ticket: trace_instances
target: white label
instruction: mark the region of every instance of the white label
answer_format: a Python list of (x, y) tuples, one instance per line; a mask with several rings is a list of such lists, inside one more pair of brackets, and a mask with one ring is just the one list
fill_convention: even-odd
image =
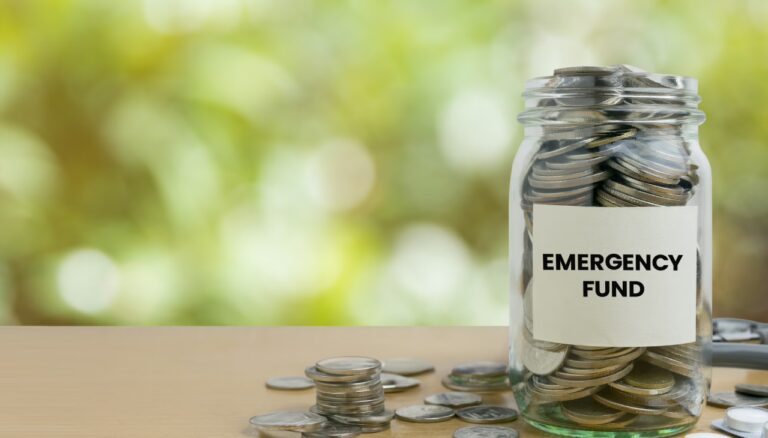
[(681, 344), (695, 341), (697, 257), (697, 207), (676, 207), (606, 208), (542, 205), (535, 204), (533, 212), (534, 223), (533, 238), (533, 335), (535, 339), (575, 345), (636, 347)]

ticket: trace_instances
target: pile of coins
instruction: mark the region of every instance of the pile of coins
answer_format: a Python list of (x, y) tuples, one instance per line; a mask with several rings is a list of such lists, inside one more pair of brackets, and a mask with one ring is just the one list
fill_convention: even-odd
[[(527, 347), (522, 353), (522, 361), (530, 373), (524, 380), (525, 389), (531, 398), (530, 408), (535, 409), (555, 405), (560, 411), (562, 418), (577, 425), (594, 429), (612, 430), (630, 425), (651, 428), (662, 425), (673, 426), (695, 421), (702, 401), (696, 388), (701, 378), (690, 363), (698, 353), (694, 344), (671, 347), (639, 348), (563, 346), (555, 350), (544, 349), (525, 343)], [(690, 354), (688, 359), (681, 359), (682, 354)]]
[[(696, 344), (646, 348), (566, 345), (532, 338), (533, 204), (605, 207), (683, 206), (694, 198), (699, 179), (683, 127), (673, 120), (690, 115), (685, 96), (670, 89), (679, 86), (674, 77), (646, 75), (632, 66), (609, 67), (581, 67), (556, 70), (546, 86), (553, 89), (553, 93), (542, 93), (536, 102), (537, 107), (551, 111), (553, 107), (564, 108), (559, 124), (542, 124), (539, 142), (525, 170), (520, 199), (525, 222), (522, 284), (525, 320), (518, 343), (518, 356), (525, 367), (524, 373), (515, 382), (525, 395), (527, 414), (532, 419), (569, 428), (596, 430), (614, 430), (630, 425), (636, 430), (678, 426), (695, 423), (702, 401), (700, 367), (702, 352)], [(634, 94), (614, 91), (624, 88), (639, 88), (646, 91)], [(702, 268), (698, 266), (699, 284)]]
[(364, 432), (376, 432), (388, 429), (393, 415), (385, 410), (384, 387), (381, 380), (381, 361), (372, 358), (351, 356), (323, 359), (305, 370), (306, 376), (313, 380), (316, 388), (316, 404), (310, 408), (310, 412), (328, 417), (337, 423), (359, 427)]
[[(397, 392), (417, 387), (420, 383), (417, 379), (399, 374), (381, 372), (382, 368), (411, 376), (435, 370), (432, 365), (417, 359), (394, 359), (386, 361), (384, 366), (376, 359), (355, 356), (324, 359), (305, 369), (306, 377), (277, 377), (266, 380), (266, 387), (275, 390), (294, 391), (316, 387), (316, 404), (309, 408), (309, 412), (293, 411), (283, 411), (254, 416), (250, 419), (251, 424), (262, 430), (276, 430), (300, 432), (304, 438), (352, 438), (364, 433), (380, 432), (388, 429), (393, 418), (412, 423), (435, 423), (457, 418), (465, 422), (482, 424), (457, 429), (453, 436), (457, 438), (481, 438), (491, 436), (502, 438), (518, 438), (518, 432), (512, 428), (487, 424), (505, 423), (517, 420), (518, 414), (517, 410), (501, 406), (484, 405), (482, 396), (469, 392), (446, 392), (429, 395), (424, 400), (424, 404), (398, 408), (394, 413), (384, 408), (384, 393)], [(459, 384), (479, 389), (488, 388), (493, 391), (509, 388), (506, 378), (507, 365), (495, 362), (473, 362), (459, 365), (453, 368), (451, 376), (460, 379)]]
[(442, 384), (447, 388), (456, 391), (483, 392), (489, 392), (500, 391), (509, 389), (507, 371), (507, 365), (502, 363), (492, 362), (472, 362), (459, 365), (453, 368), (450, 374), (442, 379)]

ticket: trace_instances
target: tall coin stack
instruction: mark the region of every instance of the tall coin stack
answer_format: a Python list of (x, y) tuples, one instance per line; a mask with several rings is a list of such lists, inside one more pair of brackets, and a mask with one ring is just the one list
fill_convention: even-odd
[[(665, 76), (658, 80), (629, 66), (558, 69), (545, 86), (563, 90), (538, 99), (536, 107), (580, 107), (578, 117), (583, 120), (595, 120), (592, 125), (577, 122), (542, 126), (540, 142), (526, 169), (521, 196), (526, 228), (523, 238), (523, 297), (525, 318), (518, 355), (526, 370), (518, 386), (525, 392), (529, 408), (528, 417), (545, 423), (593, 430), (616, 430), (631, 424), (633, 430), (649, 430), (691, 424), (696, 421), (703, 397), (700, 370), (701, 352), (696, 343), (648, 348), (567, 345), (533, 339), (532, 301), (534, 204), (608, 207), (684, 206), (694, 197), (699, 179), (681, 123), (675, 123), (675, 118), (688, 116), (688, 97), (675, 93), (671, 77)], [(614, 91), (627, 88), (645, 90), (636, 97)], [(697, 295), (701, 293), (701, 263), (697, 267)]]
[(385, 411), (385, 398), (384, 389), (380, 378), (382, 365), (379, 360), (371, 358), (354, 356), (323, 359), (305, 370), (305, 374), (315, 382), (316, 392), (316, 405), (312, 407), (310, 411), (327, 417), (337, 423), (359, 426), (363, 432), (376, 432), (388, 429), (392, 416), (391, 412)]

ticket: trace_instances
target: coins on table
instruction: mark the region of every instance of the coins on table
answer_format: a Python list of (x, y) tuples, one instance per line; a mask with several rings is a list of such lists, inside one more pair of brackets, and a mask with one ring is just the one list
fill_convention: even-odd
[[(331, 417), (337, 422), (361, 427), (364, 431), (388, 429), (391, 418), (386, 419), (384, 388), (381, 377), (381, 362), (372, 358), (350, 356), (324, 359), (316, 363), (314, 367), (307, 368), (306, 373), (308, 377), (314, 380), (316, 391), (316, 404), (311, 408), (312, 412)], [(359, 422), (347, 418), (361, 418)], [(370, 419), (377, 416), (381, 416), (374, 420)]]
[(313, 380), (300, 376), (291, 376), (287, 377), (279, 377), (271, 378), (266, 381), (266, 386), (271, 389), (282, 390), (300, 390), (312, 388), (315, 386)]
[(325, 425), (327, 421), (325, 417), (312, 413), (300, 411), (281, 411), (255, 416), (250, 419), (251, 424), (261, 429), (268, 430), (282, 430), (300, 432), (312, 432), (320, 429)]
[(456, 411), (456, 416), (460, 419), (467, 422), (484, 424), (510, 422), (517, 419), (518, 414), (516, 410), (510, 408), (498, 406), (485, 406), (481, 405), (463, 408)]
[(454, 409), (477, 405), (482, 403), (482, 398), (480, 395), (464, 392), (445, 392), (443, 393), (434, 394), (425, 398), (424, 403), (432, 405), (439, 405), (454, 408)]
[(516, 430), (508, 427), (496, 426), (468, 426), (456, 430), (453, 435), (453, 438), (518, 438), (519, 434)]
[(764, 407), (768, 406), (768, 397), (763, 397), (753, 396), (735, 392), (716, 392), (709, 395), (707, 399), (707, 404), (718, 407), (740, 407), (744, 406), (751, 407)]
[(395, 414), (397, 418), (404, 421), (420, 423), (429, 423), (440, 422), (449, 420), (455, 415), (455, 411), (452, 409), (444, 406), (434, 405), (415, 405), (396, 409)]
[(434, 366), (428, 362), (420, 359), (410, 358), (393, 358), (384, 360), (382, 370), (385, 372), (405, 376), (411, 376), (426, 373), (434, 370)]
[(450, 374), (442, 379), (442, 382), (445, 387), (454, 391), (483, 392), (487, 392), (500, 391), (509, 389), (507, 378), (507, 365), (503, 363), (493, 362), (472, 362), (458, 365), (454, 367)]

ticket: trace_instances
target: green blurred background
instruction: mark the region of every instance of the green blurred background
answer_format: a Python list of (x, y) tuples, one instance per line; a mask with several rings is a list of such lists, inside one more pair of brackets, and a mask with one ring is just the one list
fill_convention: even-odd
[(334, 1), (282, 0), (4, 1), (0, 1), (0, 323), (17, 324), (506, 324), (507, 320), (507, 189), (511, 161), (522, 134), (514, 118), (522, 108), (520, 95), (525, 78), (546, 75), (557, 66), (629, 63), (652, 71), (698, 76), (708, 120), (701, 128), (701, 141), (714, 170), (715, 240), (715, 315), (768, 320), (768, 1)]

